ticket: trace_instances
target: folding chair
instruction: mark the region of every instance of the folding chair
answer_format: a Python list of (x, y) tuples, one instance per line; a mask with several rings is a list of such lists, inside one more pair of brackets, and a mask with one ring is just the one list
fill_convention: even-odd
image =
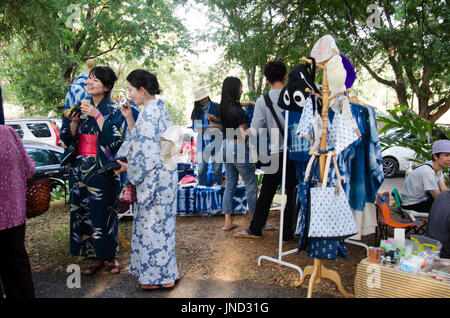
[(413, 221), (409, 219), (399, 217), (395, 215), (393, 209), (389, 203), (389, 192), (385, 192), (382, 194), (377, 193), (376, 205), (377, 217), (377, 227), (375, 237), (375, 246), (378, 246), (382, 238), (387, 239), (388, 233), (389, 228), (404, 228), (406, 237), (412, 234), (424, 234), (424, 226), (426, 223), (424, 219), (417, 219)]
[(404, 209), (402, 206), (402, 199), (400, 194), (396, 188), (395, 187), (392, 191), (392, 195), (400, 211), (404, 216), (408, 216), (412, 221), (415, 221), (417, 217), (418, 218), (424, 218), (425, 222), (429, 215), (429, 213), (418, 212), (413, 210)]

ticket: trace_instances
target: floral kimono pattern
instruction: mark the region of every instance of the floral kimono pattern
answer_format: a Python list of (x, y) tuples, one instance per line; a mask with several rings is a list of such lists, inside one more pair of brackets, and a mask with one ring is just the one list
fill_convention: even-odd
[(123, 142), (123, 123), (124, 119), (119, 110), (109, 99), (105, 98), (96, 106), (105, 119), (101, 132), (94, 117), (81, 115), (77, 135), (72, 137), (70, 129), (71, 120), (64, 118), (61, 133), (61, 138), (67, 147), (71, 146), (77, 151), (78, 138), (80, 134), (97, 135), (97, 156), (89, 156), (77, 154), (71, 164), (69, 179), (70, 197), (70, 254), (77, 256), (83, 256), (90, 259), (95, 258), (110, 261), (118, 254), (118, 220), (116, 208), (118, 203), (117, 198), (120, 191), (120, 179), (118, 175), (105, 175), (97, 173), (97, 170), (105, 166), (111, 161)]
[(127, 175), (128, 181), (136, 186), (137, 194), (137, 199), (133, 222), (132, 245), (130, 267), (130, 273), (138, 277), (140, 284), (165, 284), (173, 282), (178, 275), (175, 252), (175, 229), (177, 205), (177, 185), (178, 179), (177, 170), (168, 170), (163, 164), (160, 158), (159, 143), (160, 136), (172, 123), (162, 100), (154, 99), (145, 105), (131, 133), (127, 134), (125, 142), (119, 151), (118, 156), (126, 156), (128, 160), (128, 166)]

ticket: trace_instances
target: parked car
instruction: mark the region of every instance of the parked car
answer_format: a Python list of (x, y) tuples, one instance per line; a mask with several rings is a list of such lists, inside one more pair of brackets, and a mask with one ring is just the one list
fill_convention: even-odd
[[(415, 151), (405, 147), (399, 146), (394, 146), (383, 151), (382, 150), (383, 164), (383, 170), (385, 178), (390, 178), (396, 176), (399, 172), (403, 172), (407, 170), (411, 163), (410, 159), (413, 159), (416, 155)], [(390, 131), (383, 135), (384, 138), (401, 139), (407, 138), (411, 138), (413, 134), (403, 134), (396, 131)]]
[(58, 121), (54, 119), (38, 118), (32, 118), (30, 119), (24, 119), (6, 120), (5, 124), (12, 127), (18, 134), (22, 140), (43, 142), (44, 143), (55, 146), (62, 146), (62, 143), (60, 139), (60, 130)]
[(36, 175), (43, 175), (64, 180), (68, 180), (68, 168), (60, 165), (60, 160), (64, 152), (64, 148), (50, 145), (41, 142), (29, 141), (23, 140), (23, 144), (25, 149), (30, 157), (35, 161), (36, 167)]

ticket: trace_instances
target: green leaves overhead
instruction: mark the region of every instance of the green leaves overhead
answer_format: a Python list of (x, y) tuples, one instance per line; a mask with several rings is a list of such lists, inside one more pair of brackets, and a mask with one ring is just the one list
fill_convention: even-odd
[[(450, 85), (449, 66), (450, 62), (449, 9), (446, 1), (438, 0), (425, 1), (417, 0), (340, 1), (332, 0), (308, 1), (304, 0), (254, 1), (237, 0), (233, 1), (197, 0), (210, 7), (213, 24), (209, 38), (225, 46), (227, 59), (240, 65), (247, 70), (247, 77), (255, 75), (254, 69), (260, 70), (266, 61), (278, 58), (283, 59), (290, 69), (300, 63), (301, 56), (309, 56), (312, 46), (323, 35), (330, 34), (334, 37), (342, 54), (348, 57), (357, 70), (365, 68), (375, 80), (394, 89), (400, 105), (409, 105), (414, 95), (418, 100), (418, 111), (421, 116), (433, 122), (450, 109), (449, 92)], [(386, 73), (394, 73), (393, 78), (385, 78)]]
[(98, 65), (103, 63), (110, 64), (123, 56), (129, 60), (133, 58), (141, 58), (143, 66), (152, 65), (153, 61), (176, 55), (180, 50), (188, 49), (189, 37), (183, 25), (173, 14), (176, 6), (185, 2), (181, 0), (132, 0), (128, 1), (114, 0), (105, 1), (87, 0), (72, 1), (68, 0), (26, 0), (18, 1), (6, 0), (0, 9), (0, 39), (4, 48), (0, 54), (3, 69), (10, 70), (8, 78), (18, 94), (21, 102), (30, 109), (41, 110), (43, 114), (64, 104), (65, 87), (81, 72), (80, 67), (84, 68), (84, 62), (92, 57)]

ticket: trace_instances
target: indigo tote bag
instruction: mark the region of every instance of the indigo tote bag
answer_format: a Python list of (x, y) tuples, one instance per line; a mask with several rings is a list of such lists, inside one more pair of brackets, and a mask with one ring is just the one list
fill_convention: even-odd
[[(357, 228), (352, 211), (345, 193), (341, 187), (340, 182), (341, 178), (335, 157), (333, 152), (329, 152), (327, 156), (323, 182), (321, 186), (310, 188), (310, 211), (308, 231), (308, 237), (316, 239), (344, 239), (357, 234)], [(331, 158), (332, 157), (338, 182), (336, 187), (331, 187), (327, 186), (328, 175)]]

